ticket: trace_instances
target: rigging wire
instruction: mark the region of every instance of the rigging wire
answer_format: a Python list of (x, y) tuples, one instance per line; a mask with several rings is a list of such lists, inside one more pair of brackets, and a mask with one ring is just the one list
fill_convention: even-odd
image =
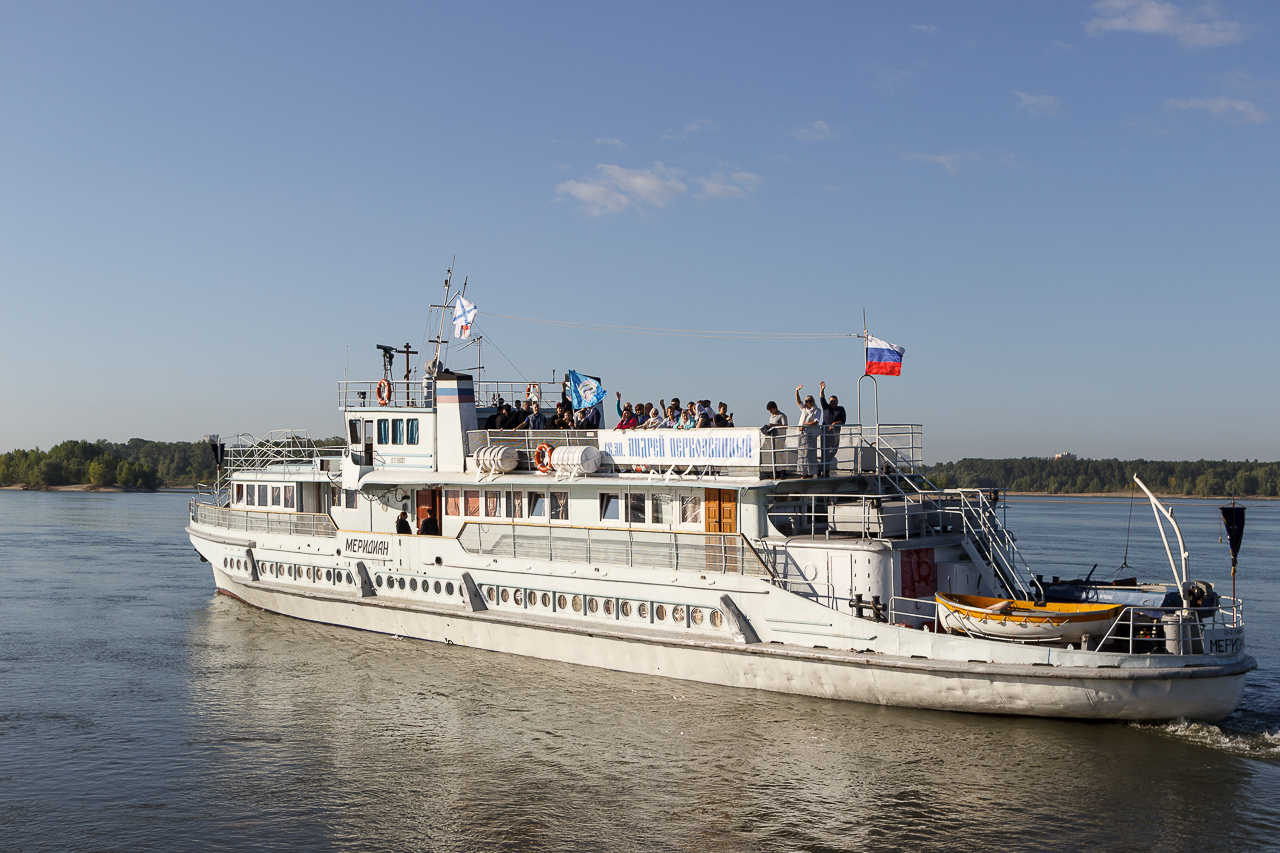
[(524, 382), (528, 382), (527, 377), (526, 378), (517, 365), (508, 357), (505, 354), (492, 338), (492, 336), (484, 331), (478, 324), (475, 324), (475, 328), (480, 331), (482, 336), (487, 340), (512, 367)]
[(523, 317), (485, 311), (481, 313), (500, 318), (563, 327), (617, 333), (685, 337), (709, 337), (721, 339), (758, 339), (767, 340), (837, 338), (858, 337), (858, 333), (753, 333), (713, 330), (674, 329), (652, 327), (636, 327), (605, 324), (597, 324)]
[(1124, 556), (1122, 560), (1122, 564), (1114, 571), (1113, 576), (1121, 570), (1127, 568), (1132, 570), (1134, 568), (1127, 564), (1127, 554), (1128, 556), (1132, 521), (1132, 517), (1134, 502), (1136, 495), (1136, 484), (1131, 483), (1131, 496), (1128, 525), (1126, 532), (1126, 543)]

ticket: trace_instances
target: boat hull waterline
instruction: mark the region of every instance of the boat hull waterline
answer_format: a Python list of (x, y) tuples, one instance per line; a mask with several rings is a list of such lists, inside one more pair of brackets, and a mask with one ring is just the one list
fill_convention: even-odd
[(422, 605), (304, 592), (261, 581), (245, 582), (214, 566), (217, 590), (263, 610), (309, 621), (416, 639), (636, 674), (870, 704), (934, 710), (1102, 720), (1147, 720), (1180, 718), (1214, 722), (1230, 714), (1240, 703), (1246, 673), (1257, 667), (1251, 656), (1216, 666), (1131, 669), (964, 662), (770, 645), (744, 645), (710, 640), (649, 637), (637, 632), (541, 622), (488, 611), (472, 612), (463, 605)]

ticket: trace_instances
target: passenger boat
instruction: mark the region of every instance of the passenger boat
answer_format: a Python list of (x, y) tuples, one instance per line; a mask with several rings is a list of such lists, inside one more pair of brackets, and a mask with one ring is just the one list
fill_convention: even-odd
[[(339, 382), (342, 439), (332, 446), (292, 430), (212, 442), (220, 460), (219, 478), (191, 502), (188, 535), (221, 592), (273, 613), (321, 623), (631, 673), (841, 700), (940, 710), (1098, 719), (1219, 719), (1235, 710), (1254, 660), (1244, 652), (1242, 604), (1186, 577), (1186, 558), (1174, 584), (1145, 584), (1100, 622), (1028, 643), (952, 619), (947, 604), (1009, 598), (1022, 610), (1048, 587), (1027, 567), (1006, 527), (999, 492), (937, 488), (922, 474), (921, 426), (875, 423), (777, 429), (504, 431), (477, 428), (501, 399), (556, 399), (560, 385), (482, 382), (432, 361), (422, 380), (392, 379), (389, 357), (380, 380)], [(425, 536), (396, 532), (400, 513), (439, 520)], [(1109, 585), (1094, 584), (1074, 600), (1101, 600)], [(816, 464), (820, 477), (799, 478)]]
[(972, 636), (1026, 642), (1042, 643), (1046, 642), (1081, 643), (1087, 637), (1104, 636), (1120, 616), (1122, 605), (1090, 604), (1067, 602), (1037, 602), (944, 593), (934, 595), (940, 605), (939, 622), (943, 629)]

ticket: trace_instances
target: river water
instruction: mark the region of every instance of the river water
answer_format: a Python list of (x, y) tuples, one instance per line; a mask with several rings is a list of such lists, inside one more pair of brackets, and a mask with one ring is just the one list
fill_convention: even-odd
[[(729, 689), (574, 667), (309, 624), (269, 615), (213, 593), (211, 575), (183, 535), (187, 495), (0, 492), (0, 849), (9, 851), (358, 850), (646, 850), (1179, 851), (1276, 849), (1280, 838), (1280, 504), (1256, 503), (1249, 512), (1238, 582), (1246, 604), (1246, 642), (1261, 668), (1250, 676), (1242, 709), (1218, 726), (1085, 723), (902, 710)], [(1013, 499), (1008, 519), (1029, 562), (1045, 575), (1115, 574), (1129, 533), (1128, 564), (1150, 578), (1170, 576), (1148, 506), (1123, 499)], [(1226, 547), (1218, 544), (1216, 502), (1177, 502), (1192, 555), (1192, 574), (1231, 589)]]

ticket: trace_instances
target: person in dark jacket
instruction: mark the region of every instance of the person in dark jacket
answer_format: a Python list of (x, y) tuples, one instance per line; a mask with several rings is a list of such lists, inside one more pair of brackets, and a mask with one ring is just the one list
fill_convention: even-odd
[(440, 536), (439, 522), (435, 519), (433, 510), (430, 506), (425, 508), (426, 513), (421, 520), (419, 526), (418, 535)]
[(412, 535), (413, 531), (408, 519), (408, 512), (402, 511), (397, 518), (396, 527), (396, 533), (404, 535)]

